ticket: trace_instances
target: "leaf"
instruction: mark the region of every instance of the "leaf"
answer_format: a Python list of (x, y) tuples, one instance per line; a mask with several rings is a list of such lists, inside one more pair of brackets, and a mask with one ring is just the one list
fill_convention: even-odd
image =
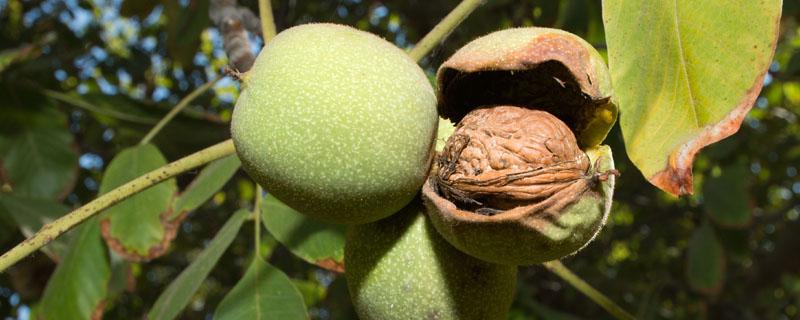
[(221, 301), (215, 312), (214, 319), (288, 319), (308, 319), (303, 297), (287, 275), (280, 270), (268, 264), (256, 256), (251, 264), (246, 273), (230, 292)]
[(181, 65), (186, 66), (190, 66), (197, 51), (200, 44), (200, 34), (210, 25), (209, 10), (209, 0), (194, 0), (188, 2), (188, 6), (184, 6), (175, 1), (164, 1), (164, 12), (167, 17), (167, 44), (168, 56), (172, 58)]
[(74, 146), (74, 140), (72, 134), (66, 129), (66, 119), (62, 113), (55, 111), (37, 113), (28, 115), (38, 119), (30, 121), (15, 134), (0, 137), (0, 180), (11, 183), (14, 194), (30, 197), (60, 199), (69, 194), (75, 182), (78, 172), (78, 156)]
[(276, 239), (290, 250), (295, 255), (308, 262), (329, 270), (337, 272), (344, 272), (344, 249), (345, 227), (340, 225), (331, 225), (312, 220), (282, 203), (272, 195), (266, 195), (262, 205), (262, 220), (265, 227)]
[(236, 155), (231, 155), (224, 158), (214, 161), (203, 169), (200, 173), (179, 196), (176, 200), (173, 208), (173, 212), (180, 213), (191, 211), (197, 208), (209, 199), (226, 184), (238, 169), (241, 163)]
[(781, 0), (754, 1), (746, 0), (724, 1), (693, 1), (687, 0), (665, 1), (637, 1), (603, 0), (603, 12), (612, 81), (615, 92), (613, 98), (621, 110), (620, 123), (629, 157), (650, 182), (665, 191), (677, 195), (692, 194), (692, 165), (694, 157), (700, 149), (735, 133), (761, 90), (764, 78), (776, 47), (781, 6)]
[[(13, 194), (0, 193), (0, 214), (12, 218), (15, 222), (22, 234), (26, 237), (30, 237), (45, 224), (51, 222), (70, 211), (69, 208), (53, 200), (26, 197)], [(54, 260), (58, 261), (67, 255), (69, 240), (72, 233), (67, 233), (64, 237), (59, 237), (41, 249)]]
[(728, 227), (744, 227), (750, 224), (751, 220), (750, 195), (747, 186), (749, 176), (748, 169), (742, 161), (722, 168), (720, 176), (708, 175), (703, 185), (703, 192), (706, 210), (710, 218), (716, 223), (721, 226)]
[(235, 238), (241, 226), (250, 213), (245, 210), (239, 210), (231, 216), (225, 224), (198, 257), (162, 292), (149, 312), (147, 318), (152, 320), (173, 319), (177, 317), (186, 305), (216, 264), (220, 258)]
[(725, 269), (725, 258), (722, 246), (718, 240), (713, 229), (708, 223), (704, 223), (703, 225), (695, 230), (689, 241), (687, 256), (687, 276), (688, 282), (693, 289), (699, 292), (712, 295), (719, 293), (723, 285)]
[(42, 319), (98, 319), (102, 316), (107, 292), (107, 285), (110, 278), (110, 268), (107, 256), (107, 252), (101, 241), (99, 223), (96, 218), (88, 221), (81, 226), (77, 230), (68, 252), (49, 279), (41, 300), (39, 314)]
[[(103, 236), (110, 248), (128, 260), (137, 261), (143, 261), (150, 260), (164, 254), (177, 233), (177, 228), (184, 215), (174, 216), (171, 211), (172, 204), (177, 188), (175, 180), (171, 179), (154, 186), (131, 197), (104, 211), (101, 224)], [(138, 177), (143, 174), (167, 164), (166, 160), (155, 146), (147, 144), (128, 148), (119, 153), (109, 164), (104, 174), (100, 189), (100, 194), (104, 194), (125, 183)]]
[(137, 17), (141, 19), (145, 19), (160, 2), (156, 0), (134, 0), (132, 1), (123, 1), (120, 10), (120, 15), (127, 17)]

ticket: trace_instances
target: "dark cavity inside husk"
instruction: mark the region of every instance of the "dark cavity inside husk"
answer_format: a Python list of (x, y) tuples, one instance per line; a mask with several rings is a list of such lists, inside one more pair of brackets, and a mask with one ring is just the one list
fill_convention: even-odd
[(457, 124), (470, 111), (481, 106), (502, 105), (511, 105), (546, 111), (562, 120), (577, 136), (585, 129), (598, 106), (608, 103), (608, 98), (594, 99), (582, 91), (574, 76), (561, 62), (552, 60), (530, 66), (523, 70), (501, 70), (465, 72), (450, 68), (445, 68), (441, 76), (440, 101), (438, 106), (439, 114)]

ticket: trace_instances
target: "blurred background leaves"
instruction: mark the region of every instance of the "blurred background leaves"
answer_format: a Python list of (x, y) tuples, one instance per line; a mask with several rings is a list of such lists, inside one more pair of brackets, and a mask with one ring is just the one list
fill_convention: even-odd
[[(219, 74), (228, 63), (219, 31), (208, 20), (208, 0), (147, 1), (93, 0), (0, 0), (0, 185), (0, 251), (6, 251), (54, 215), (95, 198), (110, 160), (124, 149), (133, 146), (182, 97)], [(695, 164), (696, 195), (682, 198), (671, 197), (651, 186), (626, 157), (618, 125), (607, 138), (621, 174), (609, 223), (596, 240), (578, 255), (563, 260), (570, 269), (638, 317), (661, 319), (706, 318), (794, 319), (800, 317), (800, 133), (800, 1), (785, 0), (777, 51), (760, 97), (737, 134), (701, 152)], [(203, 252), (234, 211), (251, 206), (256, 187), (240, 170), (228, 181), (200, 193), (207, 203), (193, 204), (167, 254), (145, 264), (120, 262), (107, 252), (98, 236), (83, 236), (98, 227), (90, 223), (69, 233), (71, 240), (52, 244), (46, 254), (35, 254), (0, 276), (0, 316), (23, 319), (56, 306), (44, 287), (72, 287), (57, 276), (61, 273), (87, 274), (90, 270), (64, 271), (53, 262), (60, 259), (109, 259), (85, 281), (98, 291), (82, 292), (84, 304), (99, 307), (109, 319), (140, 318), (151, 310), (166, 287)], [(410, 47), (459, 1), (374, 1), (370, 0), (304, 1), (272, 1), (278, 30), (307, 22), (338, 22), (378, 34), (404, 48)], [(560, 28), (579, 34), (605, 54), (605, 40), (599, 0), (493, 0), (481, 7), (421, 64), (430, 75), (447, 56), (474, 37), (502, 28), (533, 25)], [(229, 137), (228, 123), (239, 86), (234, 80), (224, 79), (194, 102), (151, 141), (169, 162)], [(312, 319), (347, 319), (354, 318), (342, 276), (295, 257), (309, 246), (287, 247), (265, 232), (260, 245), (265, 259), (286, 274), (300, 291)], [(522, 268), (512, 315), (516, 318), (608, 319), (606, 312), (540, 266)], [(243, 227), (187, 302), (179, 317), (186, 319), (208, 319), (253, 263), (252, 228)], [(84, 255), (100, 253), (93, 258), (70, 256), (66, 243), (88, 247)], [(185, 190), (201, 169), (177, 177), (178, 189)], [(257, 12), (256, 0), (242, 0), (238, 3)], [(259, 37), (251, 37), (255, 52), (262, 46)], [(309, 259), (328, 255), (315, 249)], [(109, 299), (98, 305), (96, 293)], [(265, 216), (276, 209), (264, 204)], [(75, 305), (82, 316), (90, 309)]]

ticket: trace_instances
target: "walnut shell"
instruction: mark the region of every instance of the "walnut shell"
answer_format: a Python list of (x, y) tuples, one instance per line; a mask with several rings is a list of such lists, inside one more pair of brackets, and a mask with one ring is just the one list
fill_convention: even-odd
[(563, 122), (546, 112), (510, 106), (475, 109), (464, 117), (437, 160), (437, 168), (422, 189), (432, 223), (445, 239), (458, 249), (483, 260), (501, 264), (528, 265), (561, 258), (579, 250), (591, 241), (604, 224), (610, 210), (616, 172), (610, 150), (607, 146), (590, 147), (585, 154), (579, 147), (573, 134)]
[(568, 127), (560, 120), (547, 112), (512, 106), (500, 106), (474, 110), (464, 117), (447, 143), (439, 160), (439, 170), (435, 180), (440, 191), (445, 197), (473, 210), (488, 214), (547, 199), (585, 176), (589, 168), (589, 159), (578, 147), (575, 137)]

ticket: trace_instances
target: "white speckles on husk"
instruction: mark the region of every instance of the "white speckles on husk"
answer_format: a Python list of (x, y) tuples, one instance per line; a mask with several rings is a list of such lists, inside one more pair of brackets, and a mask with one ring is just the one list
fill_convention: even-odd
[(283, 202), (297, 210), (314, 218), (333, 223), (363, 223), (378, 220), (399, 210), (412, 199), (422, 184), (429, 168), (437, 124), (434, 92), (422, 70), (399, 48), (374, 35), (344, 26), (329, 24), (308, 24), (288, 29), (275, 37), (259, 55), (252, 69), (247, 73), (245, 87), (237, 102), (232, 121), (232, 135), (244, 168), (255, 180)]
[(403, 319), (479, 319), (484, 320), (505, 319), (513, 299), (516, 279), (517, 267), (493, 264), (474, 258), (455, 249), (437, 233), (424, 214), (424, 209), (417, 198), (400, 212), (386, 219), (368, 224), (349, 227), (345, 251), (346, 276), (351, 297), (361, 320), (377, 319), (384, 320)]

